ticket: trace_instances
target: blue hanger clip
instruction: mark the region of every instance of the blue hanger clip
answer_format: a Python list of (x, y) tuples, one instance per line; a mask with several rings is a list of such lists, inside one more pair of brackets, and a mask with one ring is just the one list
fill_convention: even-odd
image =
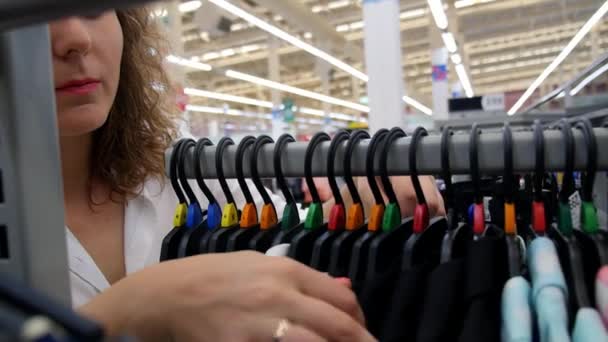
[(222, 212), (220, 206), (216, 203), (211, 203), (208, 208), (207, 215), (207, 221), (208, 229), (213, 230), (219, 227), (221, 223), (222, 216)]

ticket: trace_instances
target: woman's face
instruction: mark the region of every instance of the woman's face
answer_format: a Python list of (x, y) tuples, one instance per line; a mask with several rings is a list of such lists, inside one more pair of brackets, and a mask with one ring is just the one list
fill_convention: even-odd
[(77, 136), (89, 134), (102, 126), (107, 119), (118, 89), (121, 60), (123, 48), (123, 36), (121, 27), (115, 12), (111, 11), (95, 17), (73, 17), (57, 21), (50, 25), (53, 61), (55, 90), (60, 136)]

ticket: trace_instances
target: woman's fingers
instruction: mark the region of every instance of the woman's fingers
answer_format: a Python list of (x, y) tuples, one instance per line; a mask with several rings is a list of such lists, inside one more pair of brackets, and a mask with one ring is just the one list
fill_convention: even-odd
[(289, 310), (287, 319), (296, 324), (300, 325), (326, 339), (332, 341), (343, 342), (375, 341), (374, 339), (360, 323), (344, 312), (321, 300), (301, 294), (296, 292), (288, 297), (286, 305), (293, 309)]
[[(275, 328), (270, 332), (274, 334), (264, 342), (273, 341), (273, 337), (277, 342), (324, 342), (328, 341), (320, 336), (316, 333), (300, 325), (286, 321), (285, 323), (282, 319), (274, 321)], [(282, 334), (276, 335), (279, 329), (283, 328), (284, 326), (284, 330)]]
[(285, 258), (281, 261), (284, 262), (285, 271), (290, 279), (293, 279), (295, 286), (304, 294), (318, 299), (331, 305), (349, 315), (362, 326), (365, 326), (365, 319), (361, 308), (352, 290), (342, 285), (333, 278), (328, 275), (309, 268), (304, 265), (289, 259)]

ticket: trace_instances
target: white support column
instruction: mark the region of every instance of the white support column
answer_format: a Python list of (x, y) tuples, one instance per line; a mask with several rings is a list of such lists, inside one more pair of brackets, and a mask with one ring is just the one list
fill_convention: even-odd
[(369, 104), (371, 109), (369, 120), (370, 131), (374, 132), (383, 127), (403, 126), (404, 103), (402, 99), (404, 94), (404, 83), (403, 79), (400, 22), (400, 8), (398, 0), (364, 0), (363, 8), (366, 68), (369, 76), (368, 89)]
[[(331, 78), (330, 80), (331, 65), (328, 63), (320, 59), (316, 59), (315, 63), (316, 67), (316, 73), (318, 74), (321, 81), (321, 93), (326, 95), (331, 96)], [(321, 102), (321, 108), (325, 114), (324, 118), (327, 128), (331, 121), (330, 113), (332, 109), (331, 104), (325, 102)], [(318, 42), (319, 46), (326, 51), (330, 50), (328, 46), (323, 42)]]
[[(360, 83), (359, 79), (352, 77), (351, 80), (352, 86), (351, 84), (352, 90), (353, 103), (354, 102), (359, 103), (359, 102), (361, 98)], [(360, 121), (361, 117), (361, 112), (358, 112), (354, 115), (357, 119), (357, 121)]]
[[(280, 46), (280, 42), (277, 38), (273, 36), (269, 36), (268, 39), (269, 51), (268, 60), (269, 78), (271, 81), (280, 82), (280, 56), (278, 52)], [(270, 90), (271, 96), (271, 100), (274, 106), (277, 108), (281, 105), (281, 91), (274, 89)]]
[[(179, 1), (171, 1), (166, 3), (167, 16), (161, 19), (165, 24), (166, 33), (170, 43), (170, 50), (173, 55), (182, 56), (184, 55), (184, 45), (182, 39), (182, 18), (181, 13), (179, 10)], [(186, 85), (186, 74), (184, 68), (173, 64), (167, 64), (167, 67), (170, 68), (171, 78), (173, 85), (177, 91), (181, 91)], [(183, 121), (180, 125), (180, 130), (184, 134), (189, 134), (191, 130), (191, 116), (188, 111), (184, 111), (182, 117)]]
[[(269, 52), (268, 59), (268, 70), (270, 81), (280, 82), (280, 56), (279, 54), (280, 42), (276, 37), (268, 35)], [(283, 120), (283, 116), (279, 114), (282, 100), (280, 91), (273, 89), (271, 91), (271, 100), (273, 104), (272, 115), (273, 113), (272, 124), (272, 135), (276, 140), (285, 130), (285, 124)]]
[(441, 31), (432, 23), (429, 28), (430, 43), (431, 47), (432, 81), (432, 98), (433, 120), (447, 120), (449, 116), (448, 102), (450, 97), (450, 81), (458, 81), (457, 77), (455, 77), (454, 68), (450, 67), (449, 54), (444, 45), (441, 35)]

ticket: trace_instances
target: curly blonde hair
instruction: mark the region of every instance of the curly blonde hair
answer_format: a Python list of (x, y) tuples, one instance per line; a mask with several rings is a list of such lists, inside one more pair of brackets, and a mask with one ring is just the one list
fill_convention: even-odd
[(118, 10), (117, 15), (122, 28), (124, 39), (120, 76), (117, 94), (105, 124), (95, 132), (92, 163), (92, 177), (108, 184), (111, 190), (111, 199), (115, 195), (124, 198), (137, 195), (146, 179), (150, 177), (157, 177), (162, 180), (164, 175), (164, 151), (170, 144), (175, 134), (175, 121), (171, 114), (176, 112), (168, 100), (172, 94), (170, 82), (163, 65), (164, 40), (155, 23), (144, 7), (124, 10)]

